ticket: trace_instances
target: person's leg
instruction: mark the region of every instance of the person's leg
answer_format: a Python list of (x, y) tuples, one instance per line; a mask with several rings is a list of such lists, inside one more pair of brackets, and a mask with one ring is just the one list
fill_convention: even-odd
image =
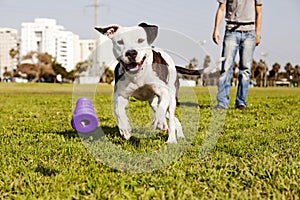
[(239, 43), (239, 33), (237, 32), (230, 31), (226, 31), (224, 37), (222, 55), (222, 57), (225, 57), (225, 61), (222, 62), (222, 66), (219, 80), (218, 85), (218, 92), (217, 96), (218, 106), (223, 107), (221, 108), (227, 109), (229, 106), (230, 102), (229, 95), (231, 83), (230, 84), (231, 78), (232, 70), (234, 63), (235, 57), (238, 49)]
[(243, 32), (242, 34), (242, 38), (240, 47), (239, 51), (240, 59), (239, 73), (238, 82), (238, 88), (237, 92), (236, 97), (235, 107), (245, 106), (247, 105), (246, 98), (248, 94), (248, 90), (250, 82), (250, 76), (253, 59), (253, 56), (256, 44), (255, 34), (254, 30), (249, 32)]

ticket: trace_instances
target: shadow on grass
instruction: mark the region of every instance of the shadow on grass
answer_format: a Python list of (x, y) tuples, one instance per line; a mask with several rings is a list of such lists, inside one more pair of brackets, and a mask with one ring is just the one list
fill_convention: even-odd
[(53, 169), (46, 167), (42, 166), (38, 166), (35, 170), (36, 173), (39, 173), (45, 176), (55, 176), (59, 171), (55, 169)]
[[(103, 138), (103, 136), (104, 136), (113, 142), (113, 143), (123, 145), (121, 144), (127, 143), (134, 146), (138, 147), (140, 145), (141, 141), (141, 140), (145, 140), (146, 138), (141, 137), (141, 138), (133, 136), (128, 140), (126, 140), (120, 136), (118, 127), (116, 126), (112, 127), (106, 126), (102, 126), (91, 132), (87, 133), (79, 133), (72, 129), (62, 132), (58, 132), (55, 134), (61, 135), (67, 139), (81, 138), (83, 140), (89, 140), (96, 141)], [(159, 138), (165, 140), (167, 139), (167, 134), (163, 133), (158, 133), (151, 137), (147, 137), (147, 139), (150, 139), (150, 138), (155, 139)]]
[(76, 131), (72, 129), (73, 130), (69, 130), (62, 132), (56, 132), (56, 134), (64, 136), (66, 139), (71, 139), (79, 137), (77, 132)]
[(100, 139), (103, 135), (110, 137), (110, 138), (113, 137), (119, 136), (118, 129), (118, 127), (117, 126), (113, 127), (103, 126), (104, 127), (99, 127), (95, 130), (91, 132), (87, 133), (82, 133), (75, 131), (77, 130), (71, 129), (61, 132), (56, 132), (56, 134), (64, 136), (67, 139), (71, 139), (81, 137), (79, 138), (83, 138), (82, 139), (91, 137), (91, 136), (96, 140)]
[[(93, 141), (96, 141), (100, 139), (105, 135), (107, 138), (114, 139), (122, 139), (120, 135), (119, 136), (119, 131), (117, 126), (113, 127), (105, 126), (101, 126), (103, 127), (99, 127), (95, 130), (91, 132), (87, 133), (83, 133), (77, 132), (78, 131), (72, 129), (62, 132), (58, 132), (55, 134), (61, 135), (67, 139), (80, 138), (84, 140), (89, 139), (90, 141), (91, 137)], [(130, 141), (132, 139), (131, 137)]]
[[(112, 127), (106, 126), (101, 126), (103, 127), (98, 127), (95, 131), (88, 133), (78, 133), (78, 136), (83, 140), (91, 142), (96, 142), (99, 140), (103, 140), (104, 135), (106, 139), (110, 141), (116, 145), (121, 145), (121, 146), (126, 144), (135, 147), (140, 147), (142, 140), (149, 140), (153, 139), (153, 140), (157, 139), (165, 141), (167, 140), (167, 134), (164, 133), (159, 131), (158, 133), (146, 138), (133, 135), (131, 137), (129, 140), (125, 140), (119, 133), (119, 130), (117, 126)], [(143, 129), (139, 130), (135, 130), (136, 134), (140, 134), (138, 133), (140, 130), (142, 135)]]
[(177, 106), (183, 106), (192, 107), (196, 107), (201, 106), (199, 104), (192, 102), (179, 102), (179, 105)]
[(178, 104), (179, 108), (180, 106), (193, 107), (199, 107), (200, 109), (211, 108), (211, 105), (201, 105), (197, 103), (191, 102), (179, 102), (179, 106)]

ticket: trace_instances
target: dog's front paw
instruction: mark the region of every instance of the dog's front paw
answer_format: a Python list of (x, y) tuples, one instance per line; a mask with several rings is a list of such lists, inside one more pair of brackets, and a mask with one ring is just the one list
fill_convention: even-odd
[(131, 136), (131, 130), (129, 129), (120, 129), (120, 133), (123, 138), (127, 140), (129, 140)]
[(175, 137), (174, 138), (170, 138), (170, 136), (167, 141), (164, 143), (171, 144), (177, 144), (177, 141)]
[(153, 123), (153, 125), (154, 129), (159, 130), (161, 130), (165, 132), (168, 132), (168, 125), (166, 120), (165, 118), (163, 119), (155, 119)]
[(154, 129), (161, 130), (165, 132), (168, 132), (168, 125), (166, 120), (166, 116), (165, 112), (161, 109), (158, 109), (155, 114), (155, 118), (153, 124)]

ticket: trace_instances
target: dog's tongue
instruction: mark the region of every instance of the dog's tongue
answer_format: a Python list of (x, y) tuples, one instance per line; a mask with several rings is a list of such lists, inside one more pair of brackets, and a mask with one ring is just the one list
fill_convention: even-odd
[(138, 65), (136, 64), (138, 63), (131, 63), (126, 65), (128, 66), (127, 67), (129, 71), (135, 71), (139, 69)]

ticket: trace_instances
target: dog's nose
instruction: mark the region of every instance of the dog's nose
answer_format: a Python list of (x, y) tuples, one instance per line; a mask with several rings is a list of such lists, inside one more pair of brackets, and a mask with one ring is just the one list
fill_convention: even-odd
[(130, 50), (128, 50), (125, 54), (126, 57), (130, 58), (135, 59), (138, 53), (136, 50), (132, 49)]

